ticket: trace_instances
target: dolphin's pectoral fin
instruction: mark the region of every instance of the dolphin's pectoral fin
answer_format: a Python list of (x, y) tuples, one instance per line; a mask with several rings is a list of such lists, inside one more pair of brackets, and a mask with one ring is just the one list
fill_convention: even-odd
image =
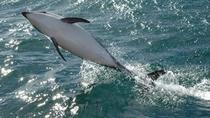
[(163, 75), (167, 73), (163, 70), (157, 70), (153, 72), (152, 72), (148, 74), (147, 73), (148, 77), (150, 77), (153, 81), (157, 80), (161, 75)]
[(52, 41), (54, 45), (55, 46), (58, 53), (64, 61), (66, 61), (64, 57), (60, 51), (58, 45), (58, 44), (54, 38), (51, 38)]
[(88, 20), (81, 18), (73, 17), (69, 17), (67, 18), (63, 18), (60, 20), (66, 23), (70, 23), (71, 24), (79, 22), (90, 23)]

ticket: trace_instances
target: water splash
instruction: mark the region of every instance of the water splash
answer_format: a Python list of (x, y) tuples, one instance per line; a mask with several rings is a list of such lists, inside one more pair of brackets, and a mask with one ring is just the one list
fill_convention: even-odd
[(157, 86), (166, 90), (166, 91), (170, 91), (173, 92), (178, 95), (182, 95), (185, 96), (185, 95), (194, 97), (204, 100), (210, 100), (210, 90), (209, 85), (210, 87), (210, 81), (206, 79), (201, 80), (201, 82), (194, 85), (195, 86), (189, 87), (185, 87), (184, 85), (180, 85), (178, 81), (178, 79), (175, 74), (172, 73), (174, 72), (169, 71), (166, 75), (161, 78), (156, 82)]

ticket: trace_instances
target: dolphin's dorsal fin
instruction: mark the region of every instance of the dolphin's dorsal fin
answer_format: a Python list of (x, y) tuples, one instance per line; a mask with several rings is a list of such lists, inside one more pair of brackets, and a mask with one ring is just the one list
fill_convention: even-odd
[(72, 17), (68, 17), (66, 18), (62, 18), (61, 21), (67, 23), (73, 24), (74, 23), (80, 22), (87, 23), (91, 23), (87, 20), (82, 18)]
[(60, 51), (58, 45), (58, 44), (54, 38), (50, 38), (52, 41), (54, 45), (55, 46), (58, 53), (64, 61), (66, 61), (64, 57)]

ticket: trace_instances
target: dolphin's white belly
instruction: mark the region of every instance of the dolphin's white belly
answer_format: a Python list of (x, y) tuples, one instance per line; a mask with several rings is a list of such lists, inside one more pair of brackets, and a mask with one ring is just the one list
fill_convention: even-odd
[(97, 63), (100, 64), (113, 67), (117, 67), (116, 61), (112, 58), (108, 52), (92, 37), (90, 33), (86, 32), (86, 31), (76, 24), (68, 24), (61, 22), (60, 22), (56, 31), (54, 34), (52, 34), (58, 44), (63, 48), (80, 57)]

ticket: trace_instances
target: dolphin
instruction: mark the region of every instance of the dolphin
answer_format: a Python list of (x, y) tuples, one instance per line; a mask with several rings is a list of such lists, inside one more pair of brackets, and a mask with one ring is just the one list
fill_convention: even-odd
[[(94, 38), (94, 36), (80, 26), (78, 23), (89, 23), (91, 22), (87, 20), (82, 18), (74, 17), (63, 17), (59, 15), (53, 13), (47, 12), (22, 12), (22, 15), (41, 33), (48, 37), (52, 42), (56, 48), (56, 49), (58, 53), (65, 62), (66, 60), (60, 51), (59, 48), (60, 47), (83, 59), (91, 61), (101, 65), (116, 69), (117, 70), (125, 72), (130, 74), (131, 75), (135, 75), (135, 74), (121, 64), (105, 49), (103, 45)], [(151, 73), (147, 75), (150, 76), (155, 79), (158, 78), (160, 73)]]

